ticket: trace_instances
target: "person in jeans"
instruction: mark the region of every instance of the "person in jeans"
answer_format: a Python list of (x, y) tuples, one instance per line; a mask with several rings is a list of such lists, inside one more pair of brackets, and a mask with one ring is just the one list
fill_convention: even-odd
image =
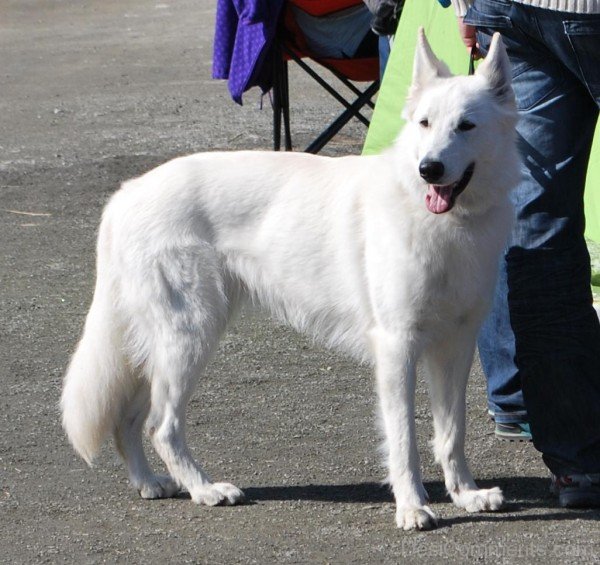
[(484, 56), (494, 32), (501, 32), (513, 68), (513, 85), (520, 114), (518, 132), (524, 178), (513, 194), (517, 219), (507, 247), (490, 316), (481, 331), (479, 343), (481, 361), (488, 380), (489, 403), (497, 424), (520, 433), (528, 432), (524, 424), (529, 422), (534, 445), (553, 475), (553, 485), (563, 507), (600, 507), (600, 325), (592, 304), (590, 284), (590, 261), (584, 238), (583, 194), (587, 167), (600, 105), (600, 0), (453, 0), (463, 41)]

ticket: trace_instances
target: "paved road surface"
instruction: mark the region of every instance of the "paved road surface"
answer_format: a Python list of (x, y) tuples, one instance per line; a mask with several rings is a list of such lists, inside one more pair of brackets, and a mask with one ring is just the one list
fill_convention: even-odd
[[(425, 480), (441, 520), (437, 532), (407, 534), (394, 528), (391, 496), (379, 483), (384, 476), (379, 457), (371, 371), (325, 351), (254, 312), (246, 312), (227, 338), (195, 396), (189, 414), (189, 442), (212, 476), (242, 486), (252, 503), (234, 508), (198, 508), (185, 498), (143, 502), (128, 485), (124, 469), (108, 444), (91, 470), (69, 448), (60, 427), (57, 408), (62, 374), (80, 331), (93, 288), (94, 238), (102, 205), (121, 181), (173, 156), (194, 151), (237, 148), (270, 148), (270, 111), (260, 111), (258, 93), (249, 94), (243, 109), (231, 103), (224, 84), (209, 79), (215, 1), (57, 1), (5, 0), (0, 1), (0, 435), (0, 562), (11, 563), (398, 563), (491, 561), (498, 563), (592, 562), (599, 557), (598, 512), (557, 510), (547, 491), (547, 473), (530, 445), (502, 445), (494, 440), (485, 411), (483, 379), (476, 365), (469, 389), (469, 455), (475, 475), (485, 485), (500, 484), (509, 501), (505, 512), (473, 516), (454, 509), (445, 498), (440, 473), (426, 447), (431, 431), (425, 394), (419, 386), (417, 414)], [(336, 109), (297, 74), (292, 75), (294, 128), (302, 142)], [(365, 133), (359, 127), (350, 128), (329, 153), (358, 153)]]

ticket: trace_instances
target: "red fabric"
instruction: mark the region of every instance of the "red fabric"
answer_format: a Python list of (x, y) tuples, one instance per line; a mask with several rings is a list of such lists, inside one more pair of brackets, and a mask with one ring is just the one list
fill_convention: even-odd
[(325, 66), (333, 68), (343, 76), (350, 80), (360, 82), (370, 82), (379, 78), (379, 59), (375, 57), (373, 58), (339, 59), (315, 59), (316, 62), (321, 63)]
[(361, 4), (363, 0), (287, 0), (289, 4), (294, 5), (313, 16), (323, 16), (348, 8)]

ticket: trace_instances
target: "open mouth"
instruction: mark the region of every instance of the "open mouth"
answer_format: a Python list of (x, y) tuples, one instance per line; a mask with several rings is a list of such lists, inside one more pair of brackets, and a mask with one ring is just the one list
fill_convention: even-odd
[(467, 186), (473, 174), (475, 163), (471, 163), (465, 170), (462, 176), (457, 182), (446, 185), (428, 185), (428, 191), (426, 197), (426, 205), (429, 211), (435, 214), (440, 214), (449, 211), (454, 205), (456, 198)]

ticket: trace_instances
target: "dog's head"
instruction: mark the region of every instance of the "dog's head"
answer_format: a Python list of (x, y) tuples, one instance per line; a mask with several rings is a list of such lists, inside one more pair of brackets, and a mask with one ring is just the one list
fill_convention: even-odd
[(414, 63), (412, 83), (404, 112), (412, 151), (411, 164), (419, 189), (419, 197), (430, 212), (440, 214), (454, 209), (482, 210), (491, 207), (498, 198), (506, 198), (506, 193), (516, 185), (519, 176), (515, 129), (517, 114), (511, 83), (510, 64), (500, 34), (494, 34), (487, 57), (478, 67), (474, 76), (453, 76), (446, 65), (434, 55), (422, 29), (419, 33)]

